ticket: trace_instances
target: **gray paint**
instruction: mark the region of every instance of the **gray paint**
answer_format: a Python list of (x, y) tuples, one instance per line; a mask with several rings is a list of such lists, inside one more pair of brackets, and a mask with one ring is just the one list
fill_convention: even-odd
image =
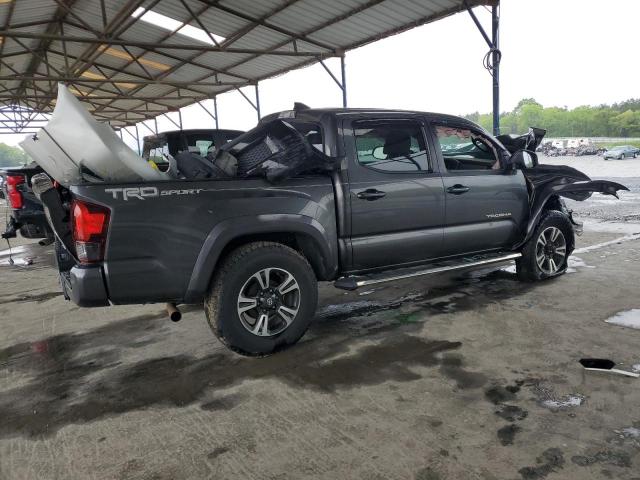
[(200, 301), (208, 285), (217, 257), (227, 243), (236, 237), (259, 233), (295, 232), (311, 236), (322, 251), (329, 274), (333, 277), (338, 261), (333, 186), (330, 179), (323, 176), (289, 180), (286, 184), (274, 186), (261, 179), (163, 182), (146, 182), (142, 184), (128, 184), (127, 188), (157, 188), (159, 192), (175, 190), (191, 190), (199, 193), (123, 199), (121, 195), (114, 199), (113, 194), (105, 191), (118, 185), (96, 185), (71, 187), (76, 197), (111, 208), (111, 216), (104, 268), (110, 300), (114, 303), (132, 303), (176, 300)]
[[(532, 226), (527, 181), (522, 172), (511, 168), (481, 173), (447, 173), (431, 122), (482, 130), (473, 123), (455, 117), (413, 112), (350, 110), (302, 110), (297, 119), (321, 123), (325, 140), (325, 152), (335, 157), (340, 169), (332, 175), (289, 179), (275, 186), (262, 179), (148, 182), (141, 184), (113, 185), (100, 184), (76, 186), (71, 189), (75, 197), (110, 207), (111, 215), (105, 262), (101, 265), (71, 272), (71, 282), (78, 290), (70, 295), (80, 305), (108, 300), (114, 303), (174, 302), (195, 303), (202, 301), (222, 252), (231, 242), (249, 236), (254, 239), (268, 233), (283, 233), (294, 236), (321, 279), (330, 280), (342, 275), (426, 263), (436, 259), (478, 252), (513, 251), (523, 240)], [(411, 118), (421, 123), (426, 138), (431, 167), (429, 172), (393, 173), (375, 171), (357, 164), (350, 121), (362, 118)], [(384, 197), (371, 201), (358, 198), (358, 194), (367, 189), (384, 191)], [(469, 188), (458, 196), (446, 191), (457, 184)], [(501, 155), (509, 154), (500, 143), (492, 139)], [(122, 189), (132, 189), (133, 196), (123, 200)], [(593, 189), (601, 192), (608, 186), (594, 183)], [(152, 195), (136, 198), (142, 188)], [(95, 285), (102, 276), (106, 283), (100, 288)]]

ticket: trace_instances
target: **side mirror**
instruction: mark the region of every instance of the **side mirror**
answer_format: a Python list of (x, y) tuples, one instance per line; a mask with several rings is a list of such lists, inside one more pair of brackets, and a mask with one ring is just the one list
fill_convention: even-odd
[(387, 156), (384, 152), (384, 147), (382, 146), (376, 146), (372, 151), (372, 156), (377, 160), (386, 160)]
[(538, 165), (538, 159), (536, 153), (531, 151), (525, 150), (518, 150), (509, 157), (508, 164), (511, 165), (522, 168), (532, 168)]

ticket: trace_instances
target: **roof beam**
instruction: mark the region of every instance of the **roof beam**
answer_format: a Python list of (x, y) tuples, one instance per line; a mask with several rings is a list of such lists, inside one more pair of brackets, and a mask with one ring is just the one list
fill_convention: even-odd
[[(38, 68), (43, 61), (43, 57), (35, 52), (45, 52), (53, 41), (53, 39), (44, 38), (48, 35), (53, 35), (58, 32), (60, 23), (59, 22), (63, 20), (67, 14), (67, 10), (59, 5), (56, 10), (45, 32), (44, 36), (40, 38), (40, 42), (36, 49), (32, 53), (32, 57), (25, 71), (27, 75), (37, 72)], [(24, 91), (26, 86), (24, 81), (22, 81), (16, 91), (18, 95)], [(76, 0), (66, 0), (67, 2), (66, 6), (72, 7)]]
[[(39, 39), (44, 42), (63, 41), (84, 44), (107, 45), (135, 47), (144, 49), (163, 50), (172, 50), (195, 51), (202, 53), (207, 52), (223, 52), (239, 54), (284, 56), (301, 57), (320, 57), (333, 56), (334, 54), (324, 54), (316, 52), (290, 51), (276, 50), (271, 48), (262, 50), (258, 49), (232, 48), (224, 48), (220, 46), (214, 46), (206, 44), (187, 44), (147, 42), (132, 40), (124, 40), (117, 38), (104, 38), (82, 37), (45, 33), (36, 33), (11, 30), (2, 30), (0, 36), (8, 38), (16, 38)], [(291, 42), (287, 41), (278, 45), (283, 46)]]
[(21, 80), (29, 82), (38, 81), (43, 81), (70, 82), (83, 84), (106, 83), (121, 84), (144, 85), (165, 85), (174, 86), (182, 88), (188, 88), (191, 86), (246, 86), (247, 82), (231, 82), (209, 81), (180, 81), (157, 79), (133, 79), (121, 78), (123, 79), (113, 78), (106, 79), (98, 78), (88, 78), (71, 76), (57, 75), (50, 76), (44, 75), (14, 75), (12, 76), (0, 76), (0, 81), (17, 81)]
[(218, 2), (211, 0), (198, 0), (202, 3), (209, 5), (215, 9), (220, 10), (250, 22), (248, 25), (235, 32), (222, 42), (221, 46), (227, 48), (233, 43), (258, 26), (262, 26), (276, 32), (287, 36), (294, 40), (300, 40), (324, 49), (330, 52), (334, 52), (335, 48), (325, 43), (311, 39), (305, 36), (284, 28), (271, 24), (267, 20), (283, 10), (300, 1), (301, 0), (289, 0), (261, 17), (257, 18), (226, 5), (222, 5)]

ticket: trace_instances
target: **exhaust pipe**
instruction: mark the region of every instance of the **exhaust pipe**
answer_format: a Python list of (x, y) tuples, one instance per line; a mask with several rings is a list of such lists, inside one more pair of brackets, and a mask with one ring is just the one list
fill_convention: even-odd
[(174, 322), (178, 322), (182, 319), (182, 315), (180, 311), (177, 307), (175, 303), (166, 303), (166, 309), (167, 313), (169, 316), (170, 320)]

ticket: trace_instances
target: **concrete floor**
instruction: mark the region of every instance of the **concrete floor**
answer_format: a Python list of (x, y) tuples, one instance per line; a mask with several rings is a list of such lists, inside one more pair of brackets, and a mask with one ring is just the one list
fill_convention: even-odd
[(33, 265), (8, 266), (6, 252), (0, 252), (0, 479), (136, 479), (231, 478), (282, 479), (565, 479), (640, 478), (640, 379), (583, 371), (577, 360), (583, 357), (610, 357), (625, 370), (640, 362), (640, 331), (603, 322), (617, 312), (640, 308), (640, 234), (640, 224), (588, 224), (569, 273), (555, 280), (534, 284), (518, 283), (508, 267), (403, 282), (348, 294), (323, 284), (319, 314), (307, 335), (292, 349), (264, 359), (243, 358), (225, 350), (209, 332), (200, 309), (188, 308), (181, 323), (170, 323), (159, 305), (82, 309), (62, 300), (49, 249), (28, 243), (15, 258), (32, 257)]

